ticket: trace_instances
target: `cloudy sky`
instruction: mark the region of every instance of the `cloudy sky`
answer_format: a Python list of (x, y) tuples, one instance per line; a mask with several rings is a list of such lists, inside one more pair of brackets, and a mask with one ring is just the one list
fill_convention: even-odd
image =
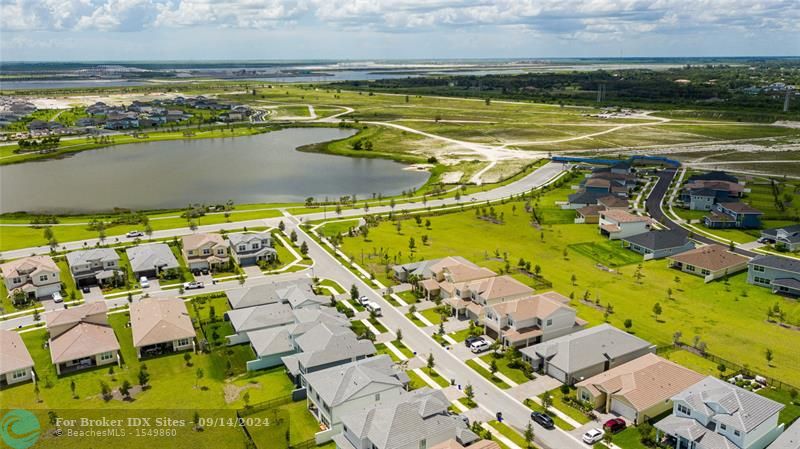
[(800, 55), (800, 0), (344, 0), (0, 0), (0, 60), (272, 59), (352, 59), (558, 57), (597, 56), (701, 56)]

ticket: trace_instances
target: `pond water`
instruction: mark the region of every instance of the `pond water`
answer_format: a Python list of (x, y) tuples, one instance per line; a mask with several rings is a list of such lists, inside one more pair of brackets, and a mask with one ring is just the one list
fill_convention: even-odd
[(270, 202), (302, 202), (308, 197), (323, 199), (356, 194), (361, 198), (371, 197), (373, 193), (393, 194), (425, 184), (429, 174), (423, 171), (404, 170), (404, 165), (388, 160), (347, 157), (295, 151), (299, 146), (350, 137), (355, 130), (330, 128), (292, 128), (253, 136), (201, 140), (167, 141), (124, 145), (81, 152), (65, 158), (0, 166), (0, 213), (21, 211), (36, 212), (84, 212), (109, 210), (115, 207), (141, 210), (185, 207), (191, 203), (219, 204), (231, 199), (238, 204)]

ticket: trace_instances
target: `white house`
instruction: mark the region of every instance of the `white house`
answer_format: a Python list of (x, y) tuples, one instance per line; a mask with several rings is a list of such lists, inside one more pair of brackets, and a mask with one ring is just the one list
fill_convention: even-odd
[(612, 240), (622, 239), (649, 231), (651, 219), (647, 217), (635, 215), (623, 210), (617, 209), (600, 211), (598, 225), (600, 233)]

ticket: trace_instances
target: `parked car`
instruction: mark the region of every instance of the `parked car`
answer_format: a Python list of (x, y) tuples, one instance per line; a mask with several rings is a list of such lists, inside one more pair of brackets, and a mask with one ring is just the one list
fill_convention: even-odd
[(382, 314), (382, 310), (379, 304), (375, 303), (377, 302), (369, 301), (365, 306), (366, 309), (370, 312), (374, 312), (376, 316), (381, 316)]
[(465, 343), (466, 346), (469, 347), (474, 343), (478, 341), (484, 341), (483, 337), (479, 336), (471, 336), (466, 338)]
[(55, 303), (59, 303), (63, 302), (63, 298), (59, 292), (55, 292), (52, 296)]
[(487, 341), (486, 341), (482, 339), (481, 340), (474, 342), (470, 345), (470, 350), (474, 353), (478, 353), (483, 352), (489, 349), (490, 345)]
[(81, 289), (83, 293), (90, 293), (90, 287), (88, 286), (83, 286), (85, 287), (81, 287), (83, 288)]
[(126, 235), (126, 237), (131, 238), (135, 238), (144, 236), (144, 233), (140, 231), (136, 230), (135, 230), (128, 232)]
[(369, 301), (369, 298), (366, 296), (361, 296), (358, 298), (358, 302), (362, 305), (366, 305)]
[(141, 288), (147, 288), (150, 286), (148, 278), (146, 276), (142, 276), (139, 281)]
[(204, 286), (203, 282), (195, 281), (191, 281), (193, 282), (188, 282), (183, 284), (184, 290), (200, 289), (204, 288)]
[(203, 275), (209, 275), (210, 273), (209, 269), (208, 268), (204, 268), (200, 270)]
[(623, 419), (619, 418), (612, 418), (605, 422), (603, 426), (604, 431), (609, 432), (613, 434), (620, 432), (626, 428), (626, 423)]
[(595, 429), (591, 429), (585, 433), (582, 438), (583, 442), (592, 445), (602, 440), (605, 434), (604, 431), (598, 428), (593, 428)]
[(531, 413), (531, 419), (546, 429), (550, 429), (554, 428), (554, 422), (552, 418), (548, 415), (544, 413), (535, 411)]

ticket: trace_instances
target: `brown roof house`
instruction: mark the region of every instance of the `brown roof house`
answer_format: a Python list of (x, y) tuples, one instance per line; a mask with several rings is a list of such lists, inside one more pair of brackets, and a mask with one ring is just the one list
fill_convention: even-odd
[(44, 317), (47, 329), (50, 334), (49, 346), (52, 360), (58, 375), (65, 373), (88, 368), (115, 363), (119, 363), (119, 351), (120, 347), (112, 327), (108, 323), (106, 302), (98, 301), (70, 308), (45, 313)]
[(130, 307), (130, 318), (133, 340), (133, 344), (137, 351), (137, 356), (140, 360), (144, 356), (157, 355), (191, 349), (195, 348), (195, 330), (185, 305), (181, 299), (177, 298), (158, 299), (154, 298), (145, 298), (137, 302), (132, 303)]
[(607, 207), (600, 205), (590, 205), (576, 209), (576, 217), (574, 221), (575, 224), (595, 224), (599, 222), (600, 212), (605, 211)]
[(34, 363), (18, 332), (6, 330), (0, 330), (0, 386), (4, 386), (26, 381), (34, 378), (34, 373), (33, 371)]
[(671, 397), (702, 380), (705, 376), (651, 353), (648, 353), (636, 359), (580, 382), (576, 384), (578, 399), (591, 403), (605, 413), (615, 413), (638, 425), (647, 419), (652, 418), (672, 409)]
[(749, 258), (729, 251), (727, 247), (716, 244), (711, 244), (668, 257), (669, 266), (685, 272), (703, 277), (708, 282), (747, 269)]
[(230, 259), (229, 248), (229, 244), (220, 234), (206, 233), (199, 233), (182, 237), (182, 253), (187, 265), (190, 270), (206, 269), (211, 270), (223, 270), (228, 268)]
[(562, 336), (581, 329), (585, 326), (586, 322), (576, 318), (576, 311), (568, 305), (570, 299), (556, 292), (549, 292), (528, 297), (487, 306), (484, 310), (483, 324), (486, 332), (495, 338), (499, 338), (504, 346), (524, 347)]
[(39, 299), (49, 297), (56, 293), (61, 291), (60, 269), (50, 256), (32, 256), (15, 260), (0, 265), (0, 270), (9, 296), (14, 300), (19, 296), (24, 296), (25, 299)]
[(444, 282), (440, 284), (442, 293), (446, 303), (452, 306), (456, 315), (464, 312), (473, 319), (480, 319), (483, 315), (483, 308), (487, 306), (523, 298), (534, 293), (533, 289), (510, 276), (505, 275), (457, 283)]

